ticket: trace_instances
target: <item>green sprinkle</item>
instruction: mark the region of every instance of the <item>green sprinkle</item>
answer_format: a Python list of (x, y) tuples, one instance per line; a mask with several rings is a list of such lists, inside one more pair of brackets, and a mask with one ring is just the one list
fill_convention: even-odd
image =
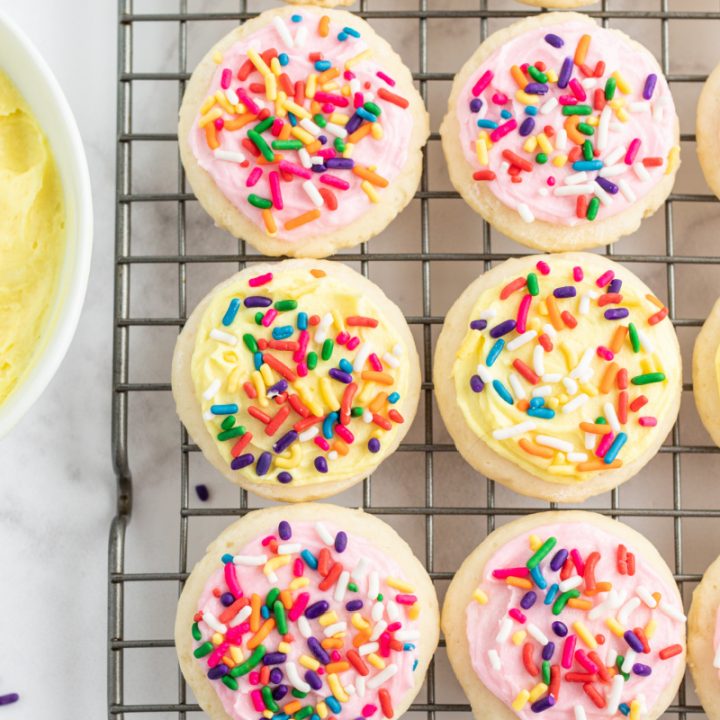
[(605, 87), (605, 98), (608, 102), (613, 99), (615, 92), (617, 83), (615, 78), (609, 77), (606, 82)]
[(607, 424), (607, 420), (602, 416), (600, 416), (595, 419), (595, 424), (600, 424), (604, 425)]
[(542, 673), (543, 681), (546, 685), (550, 685), (550, 662), (546, 660), (542, 660)]
[(592, 143), (587, 139), (583, 144), (582, 148), (584, 160), (590, 161), (594, 159), (594, 153)]
[(336, 151), (341, 154), (346, 151), (346, 144), (343, 138), (336, 137), (333, 144)]
[(529, 293), (533, 296), (537, 296), (539, 293), (539, 284), (537, 276), (535, 273), (529, 273), (527, 277), (527, 288)]
[(195, 658), (200, 658), (204, 657), (208, 655), (213, 651), (214, 647), (212, 643), (208, 641), (204, 643), (195, 649), (193, 653)]
[(532, 65), (528, 65), (527, 71), (536, 82), (541, 83), (546, 83), (548, 79), (546, 74), (536, 68)]
[(636, 376), (631, 379), (632, 384), (637, 385), (643, 385), (650, 384), (658, 382), (662, 382), (666, 380), (665, 373), (655, 372), (653, 373), (649, 373), (643, 374)]
[(363, 415), (364, 409), (361, 407), (353, 407), (350, 413), (352, 417), (359, 417)]
[(235, 416), (232, 415), (228, 416), (222, 421), (221, 426), (224, 430), (229, 430), (234, 427), (236, 420)]
[(585, 135), (589, 136), (593, 136), (595, 131), (593, 127), (586, 123), (580, 122), (577, 126), (578, 131)]
[[(306, 697), (308, 693), (301, 692), (301, 691), (297, 689), (293, 689), (292, 691), (292, 695), (297, 698), (302, 699)], [(297, 715), (294, 716), (297, 717)]]
[(202, 634), (199, 628), (198, 622), (194, 622), (192, 626), (191, 633), (192, 631), (192, 636), (196, 641), (200, 641), (202, 637)]
[(239, 687), (237, 681), (232, 677), (228, 675), (224, 675), (221, 679), (224, 684), (231, 690), (237, 691)]
[(364, 103), (364, 109), (370, 113), (376, 116), (381, 116), (381, 108), (376, 104), (369, 101)]
[(641, 348), (640, 340), (636, 326), (631, 322), (629, 325), (629, 335), (632, 348), (635, 353), (639, 352)]
[(313, 120), (319, 127), (324, 128), (325, 128), (327, 124), (327, 120), (325, 118), (322, 114), (317, 114), (313, 116)]
[(316, 352), (313, 351), (308, 353), (307, 358), (307, 366), (310, 371), (316, 368), (318, 361), (318, 356)]
[(271, 688), (266, 684), (261, 690), (262, 699), (267, 709), (275, 713), (279, 711), (280, 709), (278, 705), (275, 701), (273, 697)]
[(246, 675), (259, 664), (266, 653), (265, 647), (261, 644), (255, 649), (249, 658), (242, 663), (231, 669), (229, 674), (234, 678)]
[(559, 615), (564, 609), (568, 601), (572, 598), (577, 598), (581, 595), (578, 589), (574, 588), (560, 595), (555, 601), (552, 608), (552, 613), (555, 615)]
[(280, 593), (279, 588), (275, 587), (267, 593), (265, 604), (269, 609), (273, 609), (274, 604), (278, 598)]
[(277, 630), (282, 636), (288, 633), (288, 625), (284, 605), (280, 600), (276, 600), (273, 606), (273, 611), (275, 615)]
[(557, 543), (557, 539), (551, 536), (545, 541), (529, 559), (526, 564), (526, 567), (530, 570), (535, 569), (540, 563), (550, 552), (554, 548)]
[(616, 661), (616, 665), (621, 675), (623, 676), (626, 681), (629, 680), (629, 673), (626, 673), (622, 672), (622, 666), (624, 662), (624, 656), (620, 655), (618, 655)]
[(239, 437), (245, 434), (246, 430), (242, 425), (223, 431), (216, 436), (219, 441), (223, 441)]
[(264, 316), (262, 312), (258, 311), (256, 313), (254, 317), (255, 322), (257, 325), (261, 325)]
[(377, 597), (377, 601), (381, 602), (383, 599), (383, 594), (379, 593)]
[(243, 335), (243, 341), (250, 352), (255, 353), (259, 350), (256, 340), (252, 334), (247, 333)]
[(596, 219), (599, 210), (600, 202), (599, 198), (593, 197), (589, 202), (586, 214), (587, 219), (591, 221)]
[(347, 588), (352, 592), (356, 592), (358, 591), (358, 587), (355, 583), (351, 582), (349, 584), (348, 582)]
[(273, 116), (269, 116), (269, 117), (262, 121), (252, 128), (251, 132), (256, 132), (254, 133), (260, 134), (269, 129), (272, 125), (275, 119)]
[(275, 158), (273, 151), (261, 135), (253, 129), (248, 132), (248, 137), (256, 146), (260, 151), (264, 158), (270, 162), (273, 162)]
[(314, 707), (310, 705), (303, 708), (294, 714), (295, 720), (303, 720), (308, 717), (314, 713)]
[(323, 343), (321, 351), (321, 356), (324, 361), (326, 361), (330, 359), (332, 355), (334, 347), (334, 343), (332, 339), (328, 338)]
[(589, 105), (565, 105), (562, 109), (562, 114), (566, 116), (578, 115), (582, 115), (584, 116), (592, 114), (592, 107)]
[(295, 139), (288, 139), (284, 140), (272, 140), (272, 148), (276, 150), (297, 150), (302, 149), (303, 145), (302, 141)]
[(254, 206), (261, 209), (268, 209), (272, 208), (272, 201), (269, 199), (261, 197), (253, 193), (251, 193), (247, 198), (249, 203)]
[(274, 303), (274, 308), (280, 312), (293, 310), (297, 308), (298, 304), (296, 300), (281, 300)]
[(544, 164), (547, 162), (548, 158), (547, 154), (542, 152), (539, 152), (535, 157), (536, 162), (539, 164)]

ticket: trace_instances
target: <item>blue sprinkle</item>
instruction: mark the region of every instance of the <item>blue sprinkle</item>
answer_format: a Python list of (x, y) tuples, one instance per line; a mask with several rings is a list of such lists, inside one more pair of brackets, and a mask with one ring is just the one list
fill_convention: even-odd
[(544, 419), (553, 419), (555, 416), (555, 411), (551, 409), (547, 408), (532, 408), (527, 411), (528, 416)]
[(537, 587), (543, 590), (547, 587), (547, 582), (543, 576), (539, 566), (536, 566), (530, 573), (531, 576)]
[(499, 124), (491, 120), (485, 119), (479, 119), (477, 122), (477, 126), (483, 128), (492, 129), (496, 129)]
[(292, 336), (294, 332), (294, 328), (290, 325), (280, 326), (273, 328), (272, 333), (273, 339), (278, 340), (283, 340), (288, 338)]
[(264, 619), (268, 619), (270, 615), (270, 611), (268, 607), (264, 605), (261, 608), (261, 615)]
[(529, 404), (530, 408), (535, 409), (543, 407), (545, 402), (543, 397), (535, 397), (531, 399)]
[(398, 392), (394, 392), (389, 395), (387, 399), (390, 404), (395, 404), (400, 399), (400, 395)]
[(297, 328), (300, 330), (306, 330), (308, 326), (308, 316), (306, 312), (299, 312), (297, 318)]
[(510, 393), (500, 380), (496, 379), (493, 382), (493, 387), (497, 393), (504, 401), (510, 405), (513, 405), (513, 399)]
[(621, 448), (623, 447), (627, 440), (627, 434), (621, 431), (615, 438), (612, 444), (605, 454), (604, 460), (605, 464), (609, 464), (613, 462), (617, 456)]
[(297, 23), (301, 22), (302, 20), (302, 16), (298, 14), (293, 14), (291, 17), (292, 22)]
[(316, 570), (318, 566), (318, 559), (307, 549), (303, 549), (300, 554), (302, 558), (310, 569)]
[(403, 647), (403, 650), (406, 651), (411, 651), (415, 649), (415, 645), (412, 643), (405, 643)]
[(240, 300), (237, 298), (233, 298), (230, 303), (224, 316), (222, 320), (222, 324), (227, 327), (231, 325), (234, 321), (236, 317), (238, 311), (240, 307)]
[(353, 372), (353, 368), (352, 364), (346, 359), (344, 358), (340, 360), (339, 365), (340, 369), (344, 371), (344, 372), (351, 373)]
[(225, 564), (229, 563), (233, 560), (233, 556), (230, 554), (228, 554), (227, 553), (222, 555), (221, 561)]
[(356, 114), (369, 122), (376, 122), (378, 117), (374, 114), (368, 111), (364, 107), (360, 107), (356, 109)]
[(353, 28), (347, 26), (343, 28), (343, 32), (350, 36), (357, 38), (360, 38), (361, 36), (360, 32), (359, 32)]
[(210, 409), (211, 413), (215, 415), (229, 415), (238, 412), (238, 404), (220, 404), (218, 405), (212, 405)]
[(630, 711), (630, 707), (625, 703), (621, 703), (618, 708), (623, 715), (628, 716), (629, 716)]
[(288, 112), (287, 116), (291, 126), (295, 127), (296, 126), (298, 122), (297, 118), (292, 112)]
[(342, 42), (346, 41), (348, 37), (346, 33), (342, 32), (340, 32), (337, 37), (338, 40)]
[(512, 117), (512, 113), (508, 110), (507, 109), (503, 109), (500, 114), (504, 119), (508, 119)]
[(328, 60), (318, 60), (314, 63), (314, 67), (318, 72), (322, 72), (328, 70), (332, 67), (332, 63)]
[(551, 605), (554, 601), (559, 591), (559, 586), (557, 583), (553, 583), (548, 590), (544, 599), (544, 605)]
[(279, 53), (278, 58), (280, 65), (284, 67), (288, 65), (290, 60), (288, 55), (285, 53)]
[(418, 659), (416, 659), (413, 664), (412, 671), (415, 671), (418, 665)]
[(335, 697), (331, 695), (331, 696), (327, 697), (325, 701), (327, 705), (331, 710), (333, 712), (338, 714), (341, 710), (341, 705)]
[(505, 342), (501, 337), (493, 345), (490, 349), (487, 356), (486, 361), (486, 366), (491, 367), (495, 362), (504, 348)]
[(538, 112), (538, 108), (535, 106), (527, 106), (525, 109), (525, 113), (528, 115), (532, 116), (536, 116)]
[(590, 161), (582, 160), (574, 162), (572, 166), (573, 170), (580, 171), (597, 171), (603, 168), (603, 162), (600, 160), (592, 160)]
[(324, 420), (322, 425), (322, 429), (323, 435), (326, 439), (332, 439), (333, 435), (333, 425), (337, 422), (338, 416), (338, 412), (334, 412), (327, 415)]
[(256, 352), (253, 357), (254, 365), (255, 369), (259, 371), (263, 363), (263, 356), (261, 352)]

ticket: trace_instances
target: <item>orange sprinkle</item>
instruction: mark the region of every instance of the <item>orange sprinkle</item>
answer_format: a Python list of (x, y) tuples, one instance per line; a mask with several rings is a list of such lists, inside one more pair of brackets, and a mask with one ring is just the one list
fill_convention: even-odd
[(591, 601), (578, 598), (571, 598), (567, 603), (568, 607), (583, 610), (588, 610), (592, 609), (593, 605)]
[(387, 187), (389, 183), (387, 179), (379, 175), (368, 168), (359, 165), (355, 165), (352, 170), (354, 174), (362, 178), (379, 187)]
[(283, 125), (279, 133), (278, 138), (280, 140), (286, 140), (290, 138), (292, 126), (289, 122)]
[(348, 454), (349, 448), (347, 444), (342, 440), (338, 438), (334, 442), (332, 448), (340, 455), (344, 456)]
[(521, 578), (513, 576), (508, 576), (510, 577), (505, 578), (506, 584), (511, 586), (516, 587), (523, 589), (531, 590), (533, 586), (532, 582), (526, 578)]
[(280, 162), (283, 158), (282, 153), (274, 152), (272, 160), (268, 160), (262, 155), (257, 157), (256, 160), (257, 164), (266, 165), (276, 164)]
[(246, 645), (249, 650), (255, 649), (270, 633), (275, 627), (275, 618), (268, 618), (262, 625), (256, 634), (248, 640)]
[(347, 136), (346, 142), (352, 143), (356, 143), (369, 134), (371, 129), (372, 123), (365, 123), (359, 127), (356, 131)]
[(340, 70), (335, 65), (327, 70), (319, 74), (318, 79), (318, 84), (323, 85), (329, 82), (334, 79), (340, 75)]
[(287, 221), (283, 224), (286, 230), (291, 230), (318, 219), (321, 215), (321, 211), (316, 208), (309, 211)]
[(605, 424), (598, 424), (587, 422), (580, 422), (580, 429), (586, 432), (599, 435), (604, 435), (612, 431), (611, 430), (610, 426)]
[(215, 126), (212, 121), (204, 126), (207, 145), (213, 150), (219, 148), (220, 144), (218, 140)]
[(343, 640), (336, 638), (326, 638), (321, 641), (321, 646), (325, 649), (338, 649), (343, 647)]
[(514, 80), (520, 89), (524, 90), (527, 85), (529, 81), (518, 65), (512, 65), (510, 72)]
[(290, 591), (286, 589), (280, 592), (279, 597), (285, 609), (288, 610), (292, 607), (293, 602), (292, 595)]
[(260, 627), (260, 612), (262, 601), (261, 597), (257, 594), (254, 593), (251, 597), (251, 605), (250, 628), (251, 632), (256, 633)]
[(346, 671), (350, 669), (350, 663), (346, 661), (340, 661), (331, 663), (325, 666), (325, 671), (328, 673), (341, 673)]
[(519, 441), (519, 445), (526, 453), (536, 456), (546, 458), (554, 458), (554, 453), (552, 449), (540, 446), (533, 442), (525, 438), (521, 438)]
[(378, 413), (384, 410), (386, 401), (388, 397), (388, 393), (381, 391), (375, 396), (368, 406), (368, 409), (373, 413)]
[(623, 325), (619, 325), (616, 329), (611, 341), (609, 345), (609, 349), (616, 354), (620, 352), (622, 348), (623, 344), (628, 333), (628, 327)]
[(591, 40), (591, 36), (585, 33), (580, 39), (577, 44), (574, 56), (574, 63), (579, 66), (585, 63)]
[(647, 294), (646, 299), (648, 300), (660, 309), (664, 309), (665, 307), (664, 303), (663, 303), (657, 298), (651, 294)]
[(299, 700), (294, 700), (286, 704), (283, 708), (284, 713), (289, 714), (287, 715), (292, 715), (298, 711), (302, 708), (302, 702)]
[(305, 148), (310, 155), (314, 154), (322, 148), (322, 144), (316, 140), (311, 143)]
[(269, 235), (275, 235), (277, 231), (277, 227), (272, 211), (268, 208), (262, 210), (262, 217), (267, 231)]
[(600, 393), (607, 394), (610, 390), (615, 381), (615, 378), (620, 368), (616, 362), (612, 362), (607, 365), (599, 386)]
[(224, 123), (224, 130), (232, 131), (240, 129), (252, 121), (256, 120), (257, 116), (251, 113), (245, 113), (237, 117)]
[(603, 460), (592, 460), (580, 463), (576, 465), (576, 469), (581, 472), (600, 471), (600, 470), (615, 469), (622, 466), (622, 460), (616, 460), (609, 464), (605, 464)]
[(559, 331), (563, 330), (564, 325), (562, 321), (555, 297), (552, 295), (548, 295), (546, 299), (546, 304), (548, 311), (550, 320), (555, 330)]
[(529, 402), (527, 399), (523, 399), (518, 401), (517, 405), (518, 409), (522, 412), (525, 412), (529, 407)]
[[(329, 33), (329, 27), (330, 19), (328, 15), (323, 15), (320, 19), (318, 27), (318, 32), (321, 37), (327, 37)], [(287, 714), (292, 714), (291, 712)]]
[(322, 270), (318, 269), (312, 269), (310, 272), (314, 277), (319, 278), (324, 277), (326, 276), (326, 272)]
[(569, 116), (564, 123), (564, 128), (566, 131), (569, 139), (577, 145), (582, 145), (587, 137), (577, 130), (577, 125), (581, 120), (581, 116), (574, 115), (576, 116)]
[[(353, 639), (353, 646), (357, 648), (368, 642), (370, 637), (369, 633), (359, 632)], [(327, 641), (332, 639), (330, 638), (321, 641), (322, 648), (328, 649), (325, 644)], [(336, 642), (342, 642), (340, 639)]]
[(371, 371), (364, 371), (360, 374), (362, 379), (368, 382), (376, 382), (380, 384), (388, 385), (392, 385), (394, 381), (391, 375), (387, 373), (383, 372)]

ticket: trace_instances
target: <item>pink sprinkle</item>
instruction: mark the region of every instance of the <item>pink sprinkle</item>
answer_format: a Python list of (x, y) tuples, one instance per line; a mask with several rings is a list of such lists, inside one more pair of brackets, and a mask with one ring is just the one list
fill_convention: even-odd
[(305, 179), (310, 179), (312, 176), (312, 172), (304, 168), (297, 164), (282, 160), (278, 166), (281, 171), (287, 172), (293, 175), (296, 175)]
[(228, 68), (224, 68), (221, 75), (221, 87), (226, 90), (230, 87), (231, 82), (232, 78), (232, 71)]
[(604, 457), (612, 443), (614, 439), (614, 433), (610, 432), (602, 437), (596, 449), (595, 453), (597, 457), (602, 458)]
[(599, 670), (596, 664), (590, 660), (582, 649), (578, 649), (575, 653), (575, 660), (584, 668), (591, 673), (595, 673)]
[(586, 100), (587, 96), (584, 88), (576, 78), (572, 78), (569, 83), (569, 86), (573, 94), (577, 99), (578, 101), (582, 102)]
[(597, 278), (596, 283), (597, 287), (603, 288), (610, 284), (614, 278), (614, 273), (612, 270), (608, 270), (599, 277)]
[(307, 348), (309, 342), (310, 336), (307, 330), (302, 330), (304, 331), (300, 331), (298, 338), (298, 349), (294, 352), (293, 356), (293, 360), (298, 363), (302, 362), (304, 360)]
[(322, 676), (325, 672), (325, 668), (321, 667), (319, 667), (316, 671), (318, 675)]
[(255, 685), (259, 684), (260, 678), (259, 673), (258, 671), (254, 671), (250, 673), (248, 678), (250, 683), (253, 685)]
[(256, 115), (260, 113), (260, 108), (249, 96), (243, 88), (238, 88), (236, 91), (239, 100), (246, 108), (249, 112)]
[[(311, 596), (306, 592), (302, 592), (297, 597), (288, 611), (288, 619), (294, 622), (302, 615), (308, 605)], [(295, 561), (302, 563), (302, 562), (299, 558)]]
[(296, 369), (297, 373), (299, 377), (306, 377), (308, 374), (308, 370), (307, 366), (305, 362), (301, 362), (297, 364)]
[(333, 113), (334, 109), (334, 105), (330, 103), (324, 103), (321, 107), (322, 111), (327, 114)]
[(304, 572), (304, 563), (300, 558), (296, 558), (293, 565), (293, 577), (302, 577)]
[[(259, 713), (264, 713), (265, 709), (265, 705), (260, 692), (258, 689), (255, 689), (250, 692), (254, 708)], [(259, 680), (259, 673), (258, 678)]]
[(284, 121), (280, 118), (276, 118), (273, 123), (271, 129), (271, 133), (274, 137), (278, 137), (284, 125)]
[(334, 662), (338, 662), (340, 661), (342, 657), (340, 653), (336, 650), (333, 650), (331, 654), (331, 658)]
[(598, 346), (596, 352), (598, 356), (609, 362), (614, 359), (614, 353), (606, 347), (602, 346)]
[(377, 372), (383, 372), (383, 365), (378, 357), (375, 353), (371, 353), (368, 357), (368, 359), (373, 370)]
[(547, 185), (552, 187), (553, 186), (556, 184), (556, 180), (554, 176), (549, 176), (547, 179)]
[(352, 444), (355, 438), (352, 432), (344, 425), (339, 424), (335, 426), (335, 432), (342, 440), (348, 444)]
[(249, 622), (245, 622), (229, 628), (225, 636), (228, 643), (233, 644), (241, 644), (242, 640), (242, 635), (250, 631)]
[(346, 344), (350, 337), (350, 335), (345, 331), (341, 331), (336, 337), (336, 343), (341, 346)]
[(271, 171), (269, 174), (269, 183), (273, 207), (278, 210), (282, 210), (284, 206), (282, 196), (280, 184), (280, 177), (278, 171)]
[(362, 93), (358, 92), (355, 92), (353, 98), (353, 104), (354, 108), (358, 108), (363, 106), (364, 102), (364, 98)]
[(339, 107), (347, 107), (349, 104), (349, 99), (341, 95), (322, 92), (316, 92), (316, 93), (313, 99), (319, 102)]
[(383, 72), (379, 70), (376, 74), (377, 76), (389, 85), (394, 87), (396, 83), (393, 79)]
[(499, 579), (504, 579), (508, 577), (525, 577), (529, 576), (529, 571), (527, 567), (517, 567), (515, 568), (509, 568), (499, 569), (493, 570), (492, 576)]
[(261, 542), (262, 546), (265, 547), (269, 545), (270, 543), (276, 539), (275, 536), (271, 535), (270, 536), (266, 536)]
[(361, 713), (363, 717), (368, 718), (377, 712), (377, 706), (370, 704), (366, 704), (362, 709)]
[(229, 649), (229, 642), (224, 642), (215, 648), (215, 650), (208, 656), (207, 665), (210, 667), (214, 667), (219, 664), (223, 656)]
[(573, 269), (573, 277), (575, 282), (581, 282), (584, 278), (584, 273), (581, 267), (576, 265)]
[(657, 425), (657, 418), (650, 416), (643, 416), (638, 419), (639, 424), (644, 427), (653, 427)]
[(265, 327), (269, 327), (277, 316), (279, 312), (274, 308), (269, 308), (266, 312), (262, 319), (261, 324)]
[(237, 599), (243, 596), (243, 592), (239, 584), (234, 563), (231, 561), (224, 564), (224, 577), (229, 590), (235, 597)]
[(573, 655), (577, 640), (576, 635), (568, 635), (564, 641), (561, 664), (564, 669), (569, 669), (572, 667), (573, 659)]
[(314, 443), (324, 451), (329, 451), (329, 445), (324, 438), (320, 436), (316, 436), (314, 439)]
[(391, 642), (391, 637), (389, 632), (383, 632), (379, 639), (379, 653), (381, 657), (389, 657), (391, 648), (390, 644)]
[(324, 148), (316, 152), (317, 156), (327, 159), (337, 157), (337, 151), (333, 148)]
[(393, 633), (391, 632), (395, 632), (400, 629), (401, 629), (402, 625), (402, 623), (398, 621), (396, 621), (387, 626), (387, 631)]
[(246, 183), (246, 187), (254, 187), (262, 176), (263, 172), (262, 168), (258, 166), (255, 166), (248, 176)]
[(526, 332), (527, 327), (526, 325), (530, 307), (532, 300), (532, 296), (526, 293), (523, 297), (519, 306), (516, 323), (516, 329), (517, 333), (522, 334)]
[(417, 600), (417, 596), (410, 594), (398, 594), (395, 599), (397, 603), (404, 605), (413, 605)]
[(345, 180), (330, 174), (325, 173), (320, 176), (320, 181), (326, 184), (341, 190), (346, 190), (350, 188), (350, 184)]
[(349, 350), (353, 350), (357, 348), (360, 343), (360, 341), (359, 337), (355, 336), (353, 336), (347, 343), (347, 349)]
[(273, 279), (273, 273), (269, 272), (252, 278), (248, 281), (249, 287), (258, 287), (268, 283)]
[(640, 138), (636, 138), (631, 141), (625, 156), (624, 162), (628, 165), (632, 165), (637, 155), (640, 148), (641, 142)]
[(576, 569), (578, 574), (584, 575), (585, 566), (584, 562), (577, 549), (572, 549), (570, 552), (570, 556)]
[(508, 98), (505, 94), (500, 92), (496, 92), (492, 97), (492, 103), (499, 105), (503, 105), (508, 102)]
[(345, 70), (343, 74), (344, 79), (348, 81), (354, 79), (355, 75), (352, 71), (348, 70)]
[(578, 101), (574, 96), (568, 95), (563, 95), (558, 98), (560, 105), (566, 106), (571, 105), (576, 105)]
[(472, 94), (475, 98), (482, 93), (488, 86), (493, 78), (493, 74), (491, 70), (487, 70), (478, 80), (475, 84), (472, 89)]
[(494, 129), (490, 135), (490, 138), (493, 143), (497, 142), (505, 136), (511, 132), (517, 127), (517, 123), (515, 118), (511, 118), (506, 122)]
[(519, 623), (524, 624), (526, 621), (526, 617), (518, 608), (512, 608), (508, 611), (508, 615)]
[(536, 265), (537, 270), (543, 275), (550, 275), (550, 267), (546, 262), (541, 260)]
[(222, 117), (218, 117), (220, 118), (216, 118), (213, 122), (216, 129), (216, 130), (221, 131), (224, 127), (224, 120)]

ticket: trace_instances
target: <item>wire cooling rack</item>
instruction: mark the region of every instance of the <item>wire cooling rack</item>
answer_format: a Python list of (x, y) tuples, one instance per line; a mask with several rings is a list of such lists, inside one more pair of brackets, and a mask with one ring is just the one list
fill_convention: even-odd
[[(183, 718), (201, 715), (176, 667), (171, 636), (174, 601), (198, 552), (191, 541), (196, 525), (208, 519), (216, 524), (200, 535), (206, 540), (258, 501), (241, 490), (230, 496), (221, 479), (210, 476), (220, 500), (206, 505), (193, 500), (192, 486), (209, 468), (173, 415), (169, 389), (169, 356), (159, 360), (159, 378), (136, 380), (133, 372), (153, 363), (150, 349), (172, 348), (172, 342), (194, 304), (214, 283), (205, 280), (192, 298), (190, 277), (199, 269), (217, 268), (217, 280), (262, 256), (221, 234), (210, 246), (193, 242), (188, 216), (197, 215), (201, 231), (214, 232), (186, 186), (177, 153), (174, 119), (139, 130), (136, 111), (152, 109), (160, 93), (176, 109), (193, 64), (188, 40), (197, 29), (225, 23), (202, 48), (267, 5), (269, 0), (233, 0), (229, 10), (218, 0), (193, 7), (193, 0), (119, 0), (117, 182), (112, 420), (112, 450), (117, 483), (117, 513), (111, 527), (109, 544), (108, 709), (109, 718)], [(447, 306), (464, 285), (447, 269), (468, 266), (473, 274), (519, 252), (471, 212), (458, 230), (451, 219), (468, 212), (456, 192), (435, 186), (428, 158), (439, 158), (439, 134), (434, 131), (426, 151), (422, 181), (413, 203), (380, 240), (339, 257), (368, 275), (386, 267), (392, 275), (410, 267), (417, 309), (413, 315), (404, 307), (420, 349), (424, 374), (420, 412), (406, 443), (400, 446), (393, 474), (366, 480), (357, 494), (337, 501), (357, 504), (414, 534), (416, 549), (441, 594), (462, 558), (495, 524), (548, 506), (517, 497), (470, 471), (457, 454), (433, 408), (431, 349)], [(691, 431), (681, 431), (680, 421), (641, 479), (588, 504), (593, 509), (643, 527), (661, 547), (687, 599), (709, 560), (720, 551), (717, 532), (713, 549), (713, 524), (720, 515), (720, 501), (710, 479), (717, 452), (699, 427), (686, 381), (681, 418)], [(643, 230), (650, 242), (641, 253), (630, 238), (607, 250), (610, 255), (653, 278), (658, 295), (664, 296), (682, 341), (686, 366), (692, 341), (714, 297), (720, 260), (712, 253), (713, 227), (720, 228), (720, 213), (701, 182), (696, 192), (675, 192)], [(476, 44), (498, 26), (533, 11), (509, 0), (359, 0), (354, 10), (384, 29), (394, 22), (417, 49), (417, 59), (407, 58), (424, 100), (436, 94), (442, 111), (452, 78), (469, 51), (448, 69), (443, 54), (429, 51), (440, 34), (471, 22)], [(603, 1), (588, 12), (606, 25), (632, 32), (644, 22), (659, 37), (654, 48), (680, 104), (692, 109), (685, 125), (691, 128), (695, 99), (706, 76), (693, 60), (710, 26), (718, 38), (720, 11), (717, 2), (700, 1), (694, 10), (686, 0)], [(424, 687), (408, 714), (429, 719), (470, 717), (469, 706), (453, 680), (441, 645)], [(152, 429), (168, 417), (173, 429), (165, 452), (131, 451), (132, 442), (153, 444)], [(665, 717), (682, 718), (703, 713), (689, 687), (684, 686)], [(166, 287), (172, 278), (171, 312), (136, 311), (147, 297)], [(134, 62), (142, 43), (154, 45), (161, 28), (172, 35), (168, 52), (154, 53), (144, 64)], [(385, 492), (404, 463), (417, 478), (389, 501)], [(162, 671), (171, 676), (169, 683), (152, 684), (147, 696), (137, 699), (133, 686), (141, 677), (159, 678)], [(161, 220), (157, 243), (148, 243), (144, 228), (149, 208)], [(410, 216), (409, 245), (393, 246), (393, 228)], [(675, 30), (687, 22), (698, 42), (674, 42)], [(136, 180), (134, 169), (149, 152), (151, 169), (143, 183)], [(134, 523), (128, 532), (135, 483), (136, 496), (158, 491), (153, 501), (136, 502)], [(682, 134), (684, 160), (693, 157), (694, 134)], [(168, 505), (163, 532), (154, 532), (157, 514)], [(136, 539), (138, 563), (127, 556), (134, 532)], [(172, 547), (171, 560), (161, 559), (160, 545)], [(149, 615), (161, 618), (158, 631), (144, 619)], [(684, 302), (682, 289), (698, 302)], [(471, 243), (459, 240), (471, 228)], [(432, 298), (443, 295), (441, 311)], [(659, 522), (657, 532), (643, 524)], [(457, 544), (457, 556), (445, 551)]]

